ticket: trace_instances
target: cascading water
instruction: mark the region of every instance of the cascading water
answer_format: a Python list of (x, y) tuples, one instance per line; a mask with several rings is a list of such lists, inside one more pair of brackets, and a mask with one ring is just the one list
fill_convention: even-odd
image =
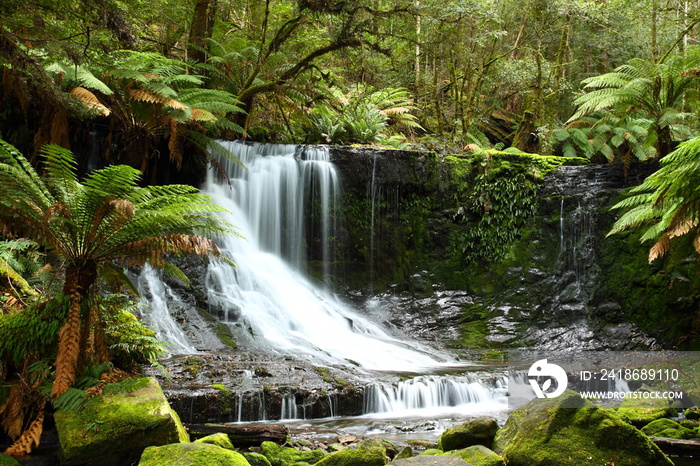
[(145, 265), (137, 281), (137, 288), (142, 297), (140, 305), (141, 312), (146, 322), (156, 332), (156, 338), (167, 343), (165, 350), (170, 353), (177, 354), (188, 354), (198, 352), (191, 344), (184, 333), (171, 316), (170, 307), (174, 303), (180, 302), (180, 297), (171, 290), (161, 279), (158, 273), (151, 266)]
[(317, 149), (311, 152), (297, 153), (296, 146), (265, 145), (225, 142), (226, 148), (235, 154), (246, 168), (232, 162), (222, 162), (231, 179), (231, 186), (210, 172), (203, 190), (231, 212), (228, 220), (237, 225), (245, 239), (233, 236), (220, 239), (221, 249), (237, 263), (235, 268), (225, 261), (215, 261), (209, 267), (206, 286), (210, 306), (231, 323), (237, 324), (244, 329), (237, 334), (247, 345), (311, 360), (348, 365), (349, 361), (369, 370), (418, 372), (441, 366), (442, 362), (433, 357), (434, 350), (419, 347), (392, 337), (379, 325), (352, 310), (328, 291), (311, 283), (302, 273), (309, 242), (304, 215), (312, 206), (320, 205), (321, 257), (330, 257), (330, 218), (333, 214), (332, 208), (340, 192), (338, 177), (326, 151)]
[[(285, 145), (268, 145), (223, 141), (224, 146), (240, 160), (240, 164), (222, 158), (221, 164), (230, 180), (221, 180), (212, 169), (201, 191), (230, 211), (224, 217), (237, 226), (241, 236), (232, 235), (217, 240), (223, 253), (233, 261), (213, 260), (209, 263), (204, 286), (210, 311), (230, 326), (239, 344), (252, 350), (307, 360), (314, 365), (327, 364), (371, 371), (429, 374), (459, 365), (431, 348), (392, 336), (380, 325), (352, 309), (327, 289), (305, 277), (306, 261), (310, 256), (324, 264), (323, 272), (328, 273), (332, 262), (338, 203), (341, 195), (339, 178), (326, 150)], [(503, 392), (481, 385), (479, 380), (462, 376), (424, 375), (394, 384), (369, 384), (366, 392), (363, 413), (390, 413), (447, 408), (454, 412), (465, 412), (465, 408), (483, 406), (503, 410)], [(253, 376), (246, 373), (236, 392), (235, 420), (242, 421), (270, 419), (304, 419), (315, 416), (309, 400), (292, 390), (279, 399), (279, 406), (267, 398), (263, 387), (251, 385)], [(328, 397), (329, 413), (338, 412), (338, 398)], [(141, 280), (149, 280), (152, 272), (145, 270)]]

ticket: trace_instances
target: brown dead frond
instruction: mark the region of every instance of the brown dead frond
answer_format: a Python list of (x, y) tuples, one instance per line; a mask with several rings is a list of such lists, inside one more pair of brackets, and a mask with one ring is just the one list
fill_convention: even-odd
[(170, 123), (171, 129), (168, 145), (170, 160), (175, 163), (178, 170), (181, 168), (183, 158), (182, 143), (182, 137), (186, 129), (174, 119)]
[(71, 294), (70, 301), (70, 306), (66, 322), (59, 332), (58, 353), (56, 359), (56, 374), (54, 383), (51, 392), (51, 396), (56, 399), (70, 388), (75, 381), (76, 376), (77, 364), (80, 354), (80, 340), (81, 332), (80, 309), (80, 295), (76, 292)]
[(102, 104), (96, 96), (89, 90), (79, 86), (72, 89), (69, 93), (81, 101), (89, 108), (99, 113), (104, 116), (108, 116), (111, 112), (109, 108)]
[(107, 384), (114, 383), (133, 377), (133, 375), (126, 372), (117, 368), (113, 368), (111, 371), (103, 373), (100, 377), (100, 382), (97, 386), (92, 387), (85, 392), (88, 396), (90, 398), (101, 395), (104, 389)]
[(663, 234), (650, 250), (648, 259), (649, 263), (653, 262), (656, 258), (662, 257), (668, 252), (671, 243), (671, 239), (668, 233)]
[(8, 396), (4, 403), (0, 407), (0, 417), (2, 427), (10, 438), (16, 439), (21, 435), (24, 422), (24, 400), (22, 387), (18, 385), (13, 385), (10, 389)]
[(39, 412), (34, 420), (28, 427), (15, 441), (10, 447), (6, 449), (4, 453), (10, 456), (17, 457), (23, 456), (30, 453), (34, 447), (38, 446), (40, 442), (40, 438), (43, 431), (44, 411), (45, 401), (40, 405)]
[(136, 101), (141, 101), (149, 103), (158, 104), (162, 104), (167, 100), (163, 96), (155, 93), (149, 90), (143, 89), (129, 89), (128, 94), (129, 98)]

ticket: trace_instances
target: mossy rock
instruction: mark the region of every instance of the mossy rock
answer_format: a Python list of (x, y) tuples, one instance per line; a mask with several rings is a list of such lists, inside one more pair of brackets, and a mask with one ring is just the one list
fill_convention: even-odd
[(317, 463), (316, 466), (382, 466), (386, 464), (386, 460), (385, 449), (381, 447), (368, 447), (355, 450), (349, 449), (333, 453), (327, 456)]
[(420, 455), (431, 456), (438, 456), (443, 454), (444, 453), (442, 450), (435, 448), (429, 448), (422, 452)]
[(12, 457), (8, 455), (1, 453), (0, 454), (0, 466), (20, 466), (20, 463)]
[(504, 428), (500, 429), (494, 440), (494, 451), (502, 455), (509, 466), (542, 466), (557, 465), (606, 464), (644, 466), (672, 466), (673, 464), (650, 439), (611, 411), (601, 408), (572, 391), (567, 391), (559, 397), (550, 399), (535, 399), (511, 413)]
[(273, 442), (266, 441), (261, 444), (261, 452), (270, 462), (272, 466), (297, 466), (305, 464), (314, 464), (320, 461), (326, 454), (319, 450), (303, 451), (288, 447), (281, 446)]
[(215, 433), (195, 440), (196, 443), (204, 443), (216, 445), (222, 448), (232, 450), (236, 450), (232, 444), (230, 439), (227, 434), (223, 433)]
[(388, 456), (390, 458), (394, 458), (398, 454), (398, 450), (397, 446), (393, 443), (387, 440), (374, 438), (370, 438), (361, 440), (358, 444), (358, 449), (361, 450), (373, 448), (378, 448), (383, 450), (384, 456)]
[(672, 416), (676, 413), (670, 406), (667, 400), (652, 398), (646, 398), (643, 391), (638, 391), (640, 397), (638, 399), (631, 396), (624, 399), (617, 411), (620, 416), (636, 427), (640, 428), (655, 420)]
[(694, 406), (689, 408), (684, 411), (684, 417), (689, 420), (699, 420), (700, 418), (700, 408), (696, 406)]
[(138, 465), (141, 466), (251, 466), (242, 454), (212, 444), (196, 443), (182, 443), (159, 446), (153, 446), (145, 449)]
[(421, 455), (410, 458), (400, 459), (392, 462), (392, 465), (397, 466), (470, 466), (467, 462), (458, 457), (451, 455), (437, 455), (433, 456), (429, 455)]
[(504, 459), (499, 455), (485, 446), (479, 445), (474, 445), (467, 448), (448, 452), (446, 454), (457, 456), (474, 466), (504, 466), (505, 464)]
[(413, 457), (414, 455), (412, 448), (409, 446), (405, 446), (402, 450), (398, 452), (398, 453), (394, 458), (394, 460)]
[(677, 422), (673, 420), (664, 418), (665, 419), (658, 419), (649, 423), (640, 430), (649, 437), (661, 437), (677, 439), (683, 439), (687, 440), (697, 437), (696, 431), (682, 426)]
[(130, 464), (138, 458), (146, 447), (189, 441), (189, 437), (176, 413), (172, 410), (155, 378), (141, 378), (107, 385), (102, 395), (91, 398), (80, 412), (60, 410), (54, 414), (61, 448), (60, 454), (63, 465), (95, 465), (104, 466)]
[(263, 455), (259, 453), (244, 453), (244, 456), (250, 465), (251, 466), (272, 466), (269, 460)]
[(494, 437), (498, 430), (498, 425), (494, 419), (487, 417), (480, 417), (465, 423), (455, 426), (449, 428), (443, 432), (438, 441), (438, 449), (445, 451), (461, 449), (474, 445), (482, 445), (491, 448)]

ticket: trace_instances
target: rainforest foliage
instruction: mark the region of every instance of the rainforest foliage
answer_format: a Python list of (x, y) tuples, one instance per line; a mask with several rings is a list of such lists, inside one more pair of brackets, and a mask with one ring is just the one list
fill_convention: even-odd
[[(86, 390), (116, 376), (109, 363), (125, 368), (156, 357), (160, 346), (133, 315), (120, 267), (149, 262), (186, 279), (167, 259), (180, 253), (206, 254), (218, 252), (210, 236), (232, 229), (208, 216), (219, 209), (190, 187), (168, 183), (196, 184), (206, 164), (219, 166), (209, 151), (218, 138), (244, 138), (268, 142), (358, 144), (427, 150), (469, 159), (470, 170), (462, 185), (456, 172), (454, 199), (463, 206), (448, 220), (468, 227), (450, 241), (464, 265), (500, 260), (534, 210), (537, 182), (548, 167), (547, 157), (532, 156), (532, 171), (517, 170), (508, 158), (547, 153), (599, 163), (619, 163), (625, 174), (633, 162), (645, 162), (661, 168), (615, 207), (621, 216), (612, 233), (639, 230), (657, 267), (670, 258), (697, 266), (700, 249), (699, 159), (700, 2), (660, 0), (397, 0), (152, 0), (3, 0), (0, 4), (0, 217), (0, 278), (2, 282), (0, 333), (16, 335), (0, 341), (0, 394), (1, 427), (18, 441), (12, 453), (28, 452), (37, 441), (46, 403), (74, 407)], [(430, 208), (425, 200), (413, 196), (410, 207), (422, 212)], [(426, 227), (414, 221), (412, 238)]]

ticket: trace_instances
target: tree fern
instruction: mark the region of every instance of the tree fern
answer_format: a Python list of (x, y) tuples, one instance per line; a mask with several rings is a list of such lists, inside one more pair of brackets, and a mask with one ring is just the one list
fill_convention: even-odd
[[(22, 155), (11, 146), (0, 140), (0, 219), (7, 228), (23, 233), (60, 258), (65, 268), (63, 290), (67, 300), (60, 301), (64, 313), (68, 310), (69, 319), (58, 332), (57, 376), (51, 393), (56, 398), (60, 397), (74, 381), (78, 356), (88, 350), (86, 340), (77, 341), (86, 322), (94, 324), (87, 333), (104, 332), (99, 319), (91, 319), (92, 307), (88, 298), (99, 273), (104, 269), (112, 270), (112, 260), (128, 265), (140, 265), (149, 262), (156, 267), (176, 270), (168, 260), (168, 256), (184, 254), (203, 256), (220, 253), (212, 238), (223, 234), (235, 234), (233, 226), (213, 214), (225, 210), (192, 187), (182, 185), (139, 187), (140, 171), (127, 166), (112, 166), (92, 172), (83, 182), (78, 182), (72, 153), (57, 146), (49, 146), (43, 152), (44, 176), (40, 177)], [(0, 357), (4, 351), (26, 355), (32, 342), (25, 340), (22, 346), (13, 340), (0, 344)], [(42, 345), (50, 344), (58, 329), (54, 326), (40, 331)], [(27, 325), (34, 320), (22, 320), (33, 314), (23, 312), (16, 320), (1, 322), (6, 325)], [(44, 308), (36, 308), (39, 315)]]
[(650, 251), (649, 260), (653, 260), (664, 255), (677, 237), (690, 235), (693, 240), (695, 252), (700, 255), (700, 181), (700, 136), (683, 143), (661, 161), (663, 167), (647, 178), (644, 182), (630, 191), (631, 196), (615, 205), (614, 209), (625, 211), (612, 227), (609, 235), (632, 229), (643, 229), (641, 241), (656, 240)]

